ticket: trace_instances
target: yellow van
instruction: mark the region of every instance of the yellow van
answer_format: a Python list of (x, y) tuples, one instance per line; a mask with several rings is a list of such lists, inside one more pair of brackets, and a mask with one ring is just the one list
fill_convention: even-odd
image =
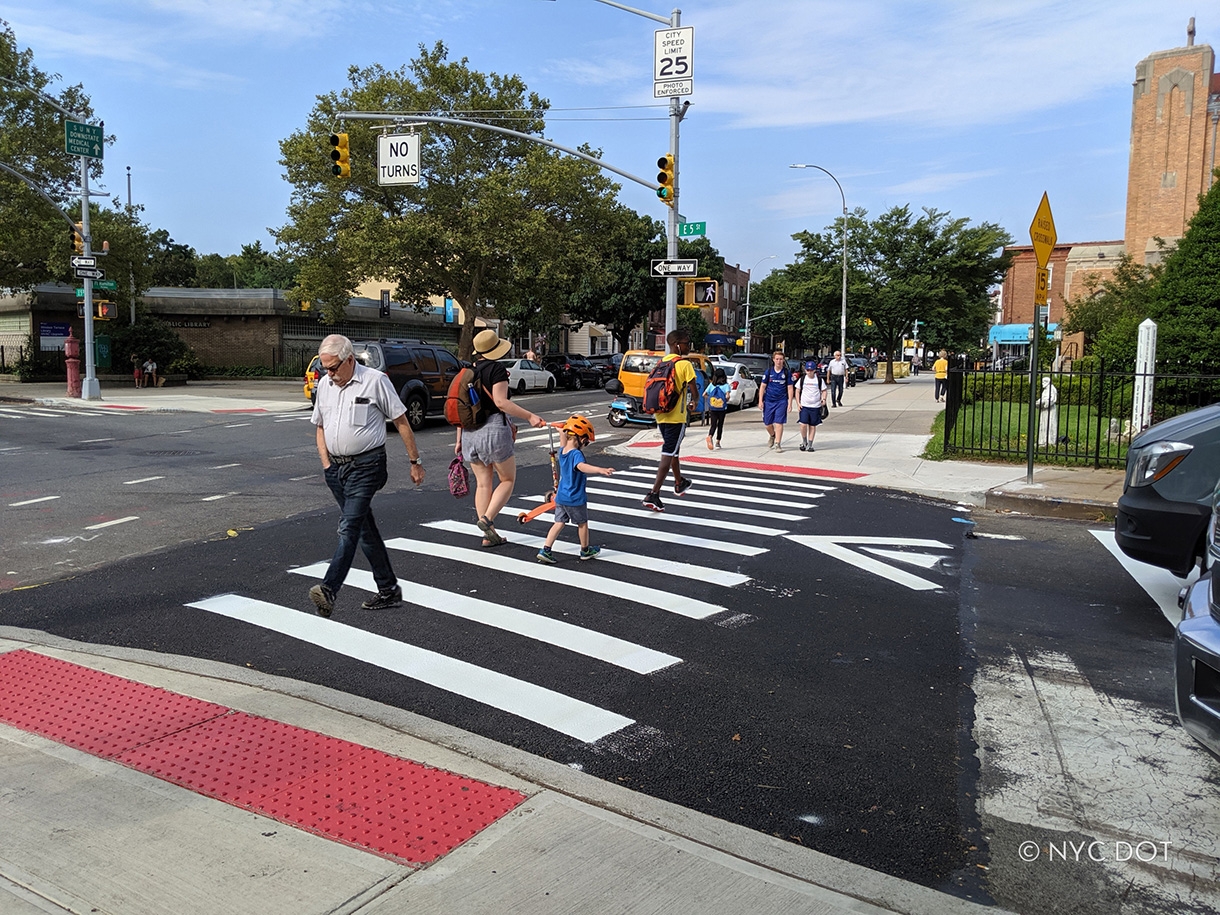
[[(643, 412), (641, 407), (645, 382), (648, 375), (666, 353), (654, 350), (633, 350), (625, 353), (620, 364), (617, 381), (608, 383), (605, 389), (617, 397), (611, 406), (608, 420), (613, 426), (621, 427), (629, 421), (646, 424), (655, 422), (653, 416)], [(710, 379), (711, 369), (707, 356), (700, 353), (690, 353), (685, 357), (695, 366), (697, 389), (702, 392)], [(701, 399), (697, 398), (690, 406), (688, 419), (700, 418), (702, 412)]]

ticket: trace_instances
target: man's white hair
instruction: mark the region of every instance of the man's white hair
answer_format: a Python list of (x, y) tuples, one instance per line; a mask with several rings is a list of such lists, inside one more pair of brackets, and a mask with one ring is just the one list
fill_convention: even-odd
[(332, 334), (323, 339), (318, 350), (318, 355), (332, 355), (338, 358), (341, 362), (346, 360), (353, 355), (352, 343), (346, 336), (339, 334)]

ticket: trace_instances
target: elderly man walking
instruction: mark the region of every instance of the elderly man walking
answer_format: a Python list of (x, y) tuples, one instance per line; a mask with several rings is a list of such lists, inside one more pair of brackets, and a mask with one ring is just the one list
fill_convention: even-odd
[(849, 369), (848, 364), (841, 351), (836, 350), (832, 359), (828, 364), (827, 369), (828, 380), (830, 381), (832, 406), (842, 407), (842, 400), (847, 373)]
[(326, 481), (341, 510), (338, 532), (338, 543), (322, 583), (310, 589), (309, 595), (320, 616), (330, 617), (334, 609), (336, 597), (347, 576), (358, 545), (368, 559), (379, 592), (361, 605), (364, 610), (381, 610), (402, 604), (402, 594), (371, 509), (372, 496), (387, 483), (386, 422), (392, 422), (405, 446), (411, 466), (410, 477), (417, 486), (424, 480), (424, 467), (402, 403), (387, 375), (362, 365), (355, 359), (350, 339), (336, 333), (323, 339), (318, 351), (324, 375), (317, 387), (312, 421), (316, 428), (316, 442)]

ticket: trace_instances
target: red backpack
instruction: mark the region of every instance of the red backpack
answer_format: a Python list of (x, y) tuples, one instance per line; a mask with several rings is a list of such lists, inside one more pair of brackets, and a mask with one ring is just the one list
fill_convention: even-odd
[(479, 428), (485, 422), (487, 414), (481, 399), (484, 393), (481, 380), (473, 369), (464, 366), (453, 379), (447, 393), (444, 410), (445, 419), (451, 424), (467, 430)]
[(681, 357), (674, 359), (662, 359), (650, 372), (645, 381), (643, 393), (642, 406), (643, 411), (649, 414), (666, 413), (674, 409), (679, 403), (683, 392), (678, 385), (676, 377), (676, 366)]

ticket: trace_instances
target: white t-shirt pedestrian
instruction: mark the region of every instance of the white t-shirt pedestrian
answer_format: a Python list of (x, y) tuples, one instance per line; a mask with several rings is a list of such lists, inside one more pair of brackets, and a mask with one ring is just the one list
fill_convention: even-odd
[(803, 408), (820, 408), (823, 403), (826, 386), (822, 379), (815, 372), (812, 376), (807, 372), (801, 376), (796, 385), (799, 396), (799, 406)]
[(828, 366), (829, 373), (836, 376), (845, 376), (847, 369), (847, 364), (845, 358), (831, 359)]

